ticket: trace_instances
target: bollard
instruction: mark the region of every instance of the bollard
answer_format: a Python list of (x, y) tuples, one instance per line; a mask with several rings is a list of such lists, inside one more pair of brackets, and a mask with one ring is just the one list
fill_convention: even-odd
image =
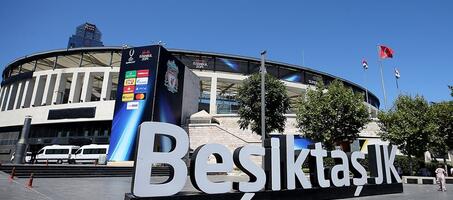
[(10, 175), (9, 179), (12, 180), (13, 180), (16, 172), (16, 168), (14, 166), (13, 168)]
[(97, 158), (94, 162), (94, 165), (97, 166), (98, 162)]
[(34, 173), (31, 173), (31, 174), (28, 181), (27, 186), (28, 188), (32, 188), (33, 186), (32, 187), (33, 183)]

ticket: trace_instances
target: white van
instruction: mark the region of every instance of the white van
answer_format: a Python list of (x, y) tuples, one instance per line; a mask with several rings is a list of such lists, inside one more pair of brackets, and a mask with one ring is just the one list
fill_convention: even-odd
[(109, 145), (108, 145), (89, 144), (91, 145), (87, 145), (83, 146), (76, 151), (74, 159), (75, 163), (93, 163), (100, 160), (101, 157), (105, 158), (107, 155), (109, 147)]
[(36, 156), (36, 161), (37, 163), (42, 162), (55, 162), (59, 164), (63, 163), (64, 161), (68, 161), (72, 158), (74, 157), (75, 153), (79, 147), (80, 146), (64, 145), (52, 145), (50, 146), (46, 146), (39, 150)]

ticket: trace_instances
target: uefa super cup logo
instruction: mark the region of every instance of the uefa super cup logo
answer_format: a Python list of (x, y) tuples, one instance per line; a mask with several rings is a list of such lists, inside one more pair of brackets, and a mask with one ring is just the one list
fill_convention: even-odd
[(134, 49), (130, 49), (129, 52), (129, 57), (127, 62), (125, 63), (127, 64), (131, 64), (135, 63), (133, 56), (135, 54), (135, 50)]

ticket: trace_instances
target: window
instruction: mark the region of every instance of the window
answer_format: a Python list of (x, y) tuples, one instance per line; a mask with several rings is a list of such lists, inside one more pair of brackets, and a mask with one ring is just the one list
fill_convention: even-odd
[(303, 78), (302, 78), (303, 76), (300, 70), (292, 69), (281, 67), (279, 69), (279, 74), (278, 78), (285, 81), (291, 82), (302, 83)]
[(316, 74), (309, 72), (305, 72), (306, 83), (311, 85), (315, 85), (319, 82), (322, 82), (323, 80), (321, 75)]
[(106, 154), (106, 149), (104, 148), (96, 148), (94, 149), (85, 149), (83, 150), (83, 154)]
[(116, 98), (118, 85), (119, 73), (113, 72), (111, 74), (112, 77), (110, 78), (112, 79), (111, 82), (112, 85), (111, 88), (110, 100), (115, 100)]
[(217, 57), (215, 61), (216, 64), (215, 69), (216, 71), (220, 71), (238, 73), (247, 74), (248, 72), (248, 62), (246, 61), (241, 60), (218, 57)]
[(81, 53), (77, 54), (73, 54), (61, 56), (58, 56), (56, 68), (60, 69), (69, 68), (74, 68), (79, 67), (80, 63), (81, 55), (82, 57)]
[(67, 154), (69, 153), (69, 149), (46, 149), (45, 155), (46, 153), (46, 155), (53, 154)]
[(112, 67), (120, 67), (121, 59), (121, 54), (118, 52), (114, 52), (112, 58), (111, 68)]
[(75, 153), (76, 154), (81, 154), (82, 153), (82, 149), (78, 149)]
[(87, 52), (83, 54), (83, 57), (81, 67), (110, 67), (110, 64), (111, 52)]
[(11, 76), (13, 76), (18, 75), (20, 71), (20, 66), (14, 66), (12, 67)]
[(62, 92), (62, 102), (60, 103), (64, 104), (68, 103), (69, 99), (69, 95), (72, 82), (72, 74), (69, 74), (63, 77), (62, 75), (62, 80), (64, 77), (62, 84), (64, 84), (64, 90)]
[(206, 80), (204, 79), (203, 78), (200, 82), (200, 86), (201, 92), (199, 100), (199, 111), (204, 110), (209, 113), (210, 111), (210, 98), (211, 90), (210, 92), (211, 86), (211, 80), (210, 78)]
[(277, 66), (273, 65), (270, 65), (266, 64), (266, 73), (267, 73), (273, 76), (274, 77), (278, 78), (278, 70), (279, 70)]
[(214, 70), (214, 59), (213, 57), (194, 55), (181, 55), (181, 56), (180, 60), (182, 61), (184, 65), (192, 69), (205, 70)]
[(21, 71), (21, 73), (24, 73), (34, 71), (35, 63), (37, 61), (30, 61), (30, 62), (22, 64)]
[(217, 86), (217, 97), (216, 101), (217, 111), (218, 114), (226, 114), (237, 113), (238, 109), (239, 109), (239, 105), (235, 98), (236, 97), (239, 85), (237, 82), (233, 82), (228, 80), (224, 80), (218, 79)]
[(54, 64), (55, 66), (56, 57), (48, 57), (50, 58), (46, 58), (37, 60), (36, 68), (35, 71), (42, 71), (49, 70), (53, 70)]
[(75, 154), (77, 150), (78, 152), (78, 149), (77, 149), (71, 149), (71, 154)]

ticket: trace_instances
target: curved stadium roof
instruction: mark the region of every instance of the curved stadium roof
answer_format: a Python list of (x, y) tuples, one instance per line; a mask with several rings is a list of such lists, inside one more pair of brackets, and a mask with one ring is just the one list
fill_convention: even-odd
[[(2, 73), (3, 80), (2, 84), (10, 78), (14, 77), (8, 77), (6, 76), (11, 70), (18, 66), (40, 59), (58, 56), (62, 56), (88, 52), (92, 53), (101, 52), (110, 52), (120, 54), (123, 47), (114, 46), (112, 47), (85, 47), (81, 48), (61, 49), (47, 51), (36, 53), (18, 58), (6, 65)], [(266, 64), (287, 68), (295, 70), (303, 70), (301, 71), (312, 73), (319, 76), (322, 76), (324, 80), (332, 80), (337, 79), (342, 81), (346, 85), (350, 85), (355, 91), (365, 92), (366, 89), (359, 85), (345, 79), (323, 72), (313, 69), (297, 65), (274, 61), (268, 60), (267, 59)], [(219, 53), (199, 51), (190, 50), (174, 49), (169, 49), (169, 51), (175, 54), (180, 54), (218, 57), (228, 59), (233, 59), (242, 60), (250, 62), (259, 62), (261, 61), (257, 58)], [(376, 107), (379, 108), (380, 103), (378, 98), (372, 93), (368, 91), (370, 102), (372, 104)], [(101, 65), (102, 63), (100, 60), (99, 62)]]

